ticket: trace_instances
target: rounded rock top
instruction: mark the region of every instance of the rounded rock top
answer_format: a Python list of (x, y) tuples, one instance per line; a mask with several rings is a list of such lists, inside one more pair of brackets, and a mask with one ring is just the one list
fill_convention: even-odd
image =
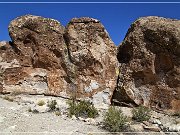
[(71, 19), (70, 23), (90, 23), (91, 22), (95, 23), (99, 23), (100, 21), (96, 19), (88, 17), (82, 17), (80, 18), (75, 18)]
[[(29, 14), (22, 16), (18, 17), (11, 21), (8, 28), (10, 33), (16, 29), (27, 28), (33, 30), (37, 27), (53, 27), (53, 30), (57, 32), (61, 32), (61, 34), (64, 30), (64, 27), (62, 26), (60, 22), (54, 19), (49, 18), (45, 18), (40, 16), (30, 15)], [(42, 28), (40, 31), (43, 30)]]

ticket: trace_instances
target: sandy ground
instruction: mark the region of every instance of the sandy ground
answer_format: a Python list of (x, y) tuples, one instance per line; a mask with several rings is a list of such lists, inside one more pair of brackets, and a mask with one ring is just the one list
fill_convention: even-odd
[[(6, 134), (10, 133), (23, 134), (25, 133), (28, 134), (71, 134), (76, 135), (87, 134), (92, 135), (90, 134), (95, 133), (97, 134), (102, 132), (106, 134), (104, 130), (101, 129), (96, 126), (90, 125), (89, 124), (79, 120), (72, 120), (72, 119), (65, 116), (56, 116), (53, 112), (39, 113), (35, 114), (31, 112), (28, 112), (28, 108), (29, 106), (27, 103), (23, 104), (19, 104), (19, 106), (17, 102), (10, 102), (1, 98), (0, 99), (0, 134)], [(43, 99), (40, 97), (39, 97), (39, 98)]]
[[(53, 97), (40, 95), (25, 95), (7, 96), (13, 99), (13, 102), (4, 99), (5, 95), (0, 95), (0, 135), (7, 135), (11, 134), (22, 135), (24, 134), (29, 135), (57, 135), (57, 134), (61, 135), (65, 134), (72, 135), (101, 135), (112, 134), (101, 128), (100, 125), (96, 125), (101, 122), (102, 122), (103, 118), (103, 114), (105, 113), (105, 110), (99, 110), (100, 116), (94, 119), (93, 118), (95, 124), (76, 118), (73, 119), (67, 116), (67, 110), (68, 106), (67, 103), (67, 99), (57, 97)], [(163, 126), (168, 126), (174, 128), (174, 124), (179, 130), (180, 126), (180, 118), (175, 117), (171, 117), (153, 111), (152, 115), (153, 117), (152, 121), (159, 119), (159, 127)], [(47, 102), (51, 100), (56, 100), (59, 107), (62, 113), (59, 117), (53, 112), (47, 112), (48, 107), (47, 106)], [(173, 135), (180, 135), (180, 132), (168, 133), (158, 132), (154, 133), (152, 132), (134, 133), (118, 133), (118, 135), (146, 135), (166, 135), (164, 134)], [(120, 107), (124, 114), (129, 117), (132, 117), (132, 108)], [(28, 111), (29, 108), (33, 109), (37, 109), (42, 113), (33, 113)], [(37, 106), (38, 101), (44, 100), (46, 104), (43, 106)], [(134, 126), (137, 127), (136, 132), (143, 127), (137, 124)], [(155, 122), (154, 125), (158, 125)]]

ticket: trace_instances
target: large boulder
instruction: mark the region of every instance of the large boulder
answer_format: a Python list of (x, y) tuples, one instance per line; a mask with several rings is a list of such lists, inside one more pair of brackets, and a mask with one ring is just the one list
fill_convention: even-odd
[(114, 98), (120, 102), (125, 102), (134, 103), (138, 105), (143, 104), (147, 106), (155, 107), (158, 109), (172, 109), (177, 110), (180, 106), (180, 20), (167, 19), (160, 17), (153, 17), (143, 17), (134, 22), (129, 29), (124, 40), (120, 45), (118, 49), (118, 53), (117, 57), (120, 64), (119, 71), (118, 88), (114, 94)]
[(83, 99), (87, 98), (93, 100), (91, 101), (99, 107), (109, 104), (116, 85), (116, 66), (117, 68), (116, 48), (114, 44), (111, 40), (103, 25), (98, 20), (90, 18), (75, 18), (70, 21), (66, 28), (65, 28), (56, 20), (30, 15), (25, 15), (12, 20), (9, 26), (9, 32), (12, 42), (8, 43), (1, 43), (0, 54), (0, 65), (3, 72), (2, 83), (3, 91), (0, 86), (0, 90), (5, 93), (18, 92), (22, 92), (34, 94), (41, 94), (68, 97), (76, 96), (76, 98)]
[[(2, 64), (4, 68), (3, 77), (4, 77), (3, 86), (4, 90), (2, 91), (6, 93), (11, 92), (22, 92), (34, 94), (60, 95), (65, 90), (60, 86), (66, 86), (67, 84), (65, 78), (67, 78), (67, 75), (65, 71), (65, 67), (67, 55), (67, 49), (64, 40), (63, 36), (65, 28), (57, 21), (53, 19), (45, 18), (38, 16), (29, 15), (25, 15), (17, 18), (12, 21), (9, 26), (9, 33), (12, 40), (11, 44), (6, 44), (6, 53), (4, 49), (3, 61), (6, 62)], [(52, 80), (52, 76), (55, 72), (58, 77), (58, 83), (56, 80)], [(14, 62), (18, 63), (14, 66), (11, 66)], [(9, 63), (9, 65), (6, 64), (6, 67), (4, 67), (5, 63)], [(0, 51), (3, 52), (2, 48)]]
[[(61, 68), (61, 64), (63, 59), (63, 53), (65, 45), (63, 37), (64, 29), (64, 28), (58, 21), (51, 19), (38, 16), (29, 15), (25, 15), (17, 18), (12, 21), (11, 22), (9, 26), (9, 33), (11, 38), (13, 42), (13, 46), (15, 47), (19, 54), (24, 56), (24, 59), (28, 59), (29, 60), (29, 66), (31, 66), (31, 65), (35, 68), (41, 68), (50, 69), (55, 68), (53, 69)], [(24, 66), (28, 66), (28, 65), (21, 65)]]
[(116, 72), (116, 68), (118, 64), (116, 56), (116, 47), (110, 38), (107, 32), (104, 27), (100, 22), (100, 21), (95, 19), (86, 17), (80, 18), (73, 18), (69, 23), (66, 28), (66, 32), (65, 37), (69, 52), (70, 60), (75, 65), (71, 68), (74, 73), (74, 77), (71, 79), (75, 81), (75, 86), (77, 90), (77, 97), (82, 97), (82, 95), (85, 97), (93, 97), (93, 102), (104, 103), (110, 104), (110, 100), (113, 92), (116, 86), (117, 77)]

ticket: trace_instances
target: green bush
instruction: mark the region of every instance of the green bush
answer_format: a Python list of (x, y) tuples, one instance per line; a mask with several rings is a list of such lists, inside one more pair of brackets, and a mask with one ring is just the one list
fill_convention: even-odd
[(110, 131), (111, 132), (120, 132), (125, 130), (127, 126), (126, 122), (128, 121), (126, 116), (124, 116), (121, 110), (117, 109), (114, 107), (110, 107), (104, 116), (103, 123), (103, 125), (105, 129)]
[(98, 116), (98, 112), (96, 108), (88, 101), (82, 101), (78, 102), (73, 100), (74, 101), (70, 101), (68, 102), (69, 108), (69, 114), (70, 116), (75, 115), (77, 117), (81, 116), (82, 117), (86, 117), (93, 118), (97, 116)]
[(150, 115), (150, 109), (146, 107), (142, 106), (140, 106), (138, 107), (133, 109), (132, 111), (133, 117), (132, 118), (137, 121), (140, 122), (149, 120), (151, 116)]
[(45, 105), (45, 101), (41, 100), (40, 101), (39, 100), (37, 104), (40, 106), (41, 106)]
[(50, 100), (52, 101), (48, 101), (47, 106), (49, 107), (50, 111), (54, 111), (56, 109), (57, 101), (55, 100)]

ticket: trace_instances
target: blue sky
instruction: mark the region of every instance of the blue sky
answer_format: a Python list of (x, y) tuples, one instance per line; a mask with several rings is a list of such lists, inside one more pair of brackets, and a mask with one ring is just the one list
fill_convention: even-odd
[[(40, 16), (56, 19), (61, 22), (62, 25), (66, 26), (67, 23), (74, 17), (81, 17), (86, 16), (95, 18), (101, 21), (101, 22), (109, 33), (110, 36), (117, 46), (122, 41), (128, 29), (132, 22), (133, 22), (138, 18), (144, 16), (159, 16), (176, 19), (180, 19), (180, 3), (178, 4), (116, 4), (61, 4), (4, 4), (0, 3), (0, 11), (1, 9), (0, 18), (0, 41), (3, 40), (10, 40), (8, 33), (8, 26), (11, 20), (19, 16), (21, 16), (27, 14), (39, 15)], [(14, 0), (5, 0), (8, 1), (16, 1)], [(74, 0), (68, 0), (71, 1), (76, 1)], [(132, 1), (134, 0), (130, 0), (128, 1)], [(18, 0), (21, 1), (23, 0)], [(43, 0), (46, 1), (48, 0)], [(58, 0), (53, 0), (56, 1)], [(103, 0), (98, 0), (101, 1)], [(143, 0), (138, 0), (141, 1)], [(178, 0), (173, 0), (176, 1)]]

